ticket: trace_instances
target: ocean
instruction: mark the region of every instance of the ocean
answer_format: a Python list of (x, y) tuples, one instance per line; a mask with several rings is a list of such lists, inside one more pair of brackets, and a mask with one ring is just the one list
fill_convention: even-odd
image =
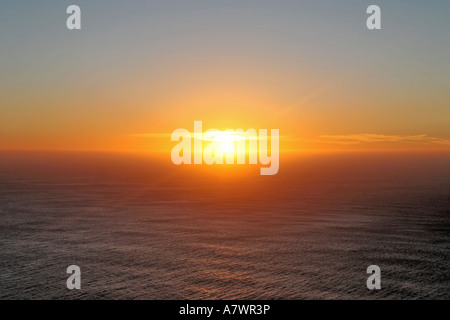
[[(446, 153), (368, 153), (293, 155), (280, 160), (280, 172), (275, 176), (259, 176), (259, 167), (243, 166), (182, 167), (171, 164), (169, 159), (137, 155), (25, 152), (2, 152), (0, 159), (0, 299), (450, 299), (450, 155)], [(81, 268), (81, 290), (68, 290), (66, 268), (75, 264)], [(381, 290), (368, 290), (366, 268), (377, 264), (381, 269)]]

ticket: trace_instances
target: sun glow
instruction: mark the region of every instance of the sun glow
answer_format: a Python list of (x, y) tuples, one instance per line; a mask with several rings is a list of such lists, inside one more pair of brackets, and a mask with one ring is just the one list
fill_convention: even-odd
[(278, 173), (279, 157), (279, 129), (271, 129), (269, 138), (267, 129), (261, 129), (257, 130), (251, 128), (246, 130), (240, 129), (222, 131), (215, 129), (210, 129), (203, 132), (202, 125), (202, 121), (194, 121), (194, 132), (192, 133), (186, 129), (180, 128), (173, 131), (171, 137), (171, 141), (178, 141), (178, 144), (173, 147), (171, 154), (172, 162), (177, 165), (182, 164), (192, 164), (192, 159), (195, 165), (204, 163), (208, 165), (215, 164), (257, 164), (258, 162), (264, 166), (270, 165), (271, 166), (261, 168), (261, 175), (272, 175)]
[(202, 136), (202, 140), (208, 142), (214, 143), (216, 149), (221, 152), (231, 152), (235, 151), (236, 142), (239, 141), (245, 140), (246, 136), (230, 131), (226, 131), (214, 130), (205, 132)]
[(203, 134), (203, 140), (206, 141), (224, 142), (230, 143), (236, 141), (243, 140), (247, 139), (246, 138), (244, 134), (240, 134), (232, 131), (222, 131), (216, 130), (214, 131), (208, 131)]
[(219, 147), (222, 151), (229, 152), (233, 150), (234, 148), (234, 143), (230, 141), (225, 141), (220, 143)]

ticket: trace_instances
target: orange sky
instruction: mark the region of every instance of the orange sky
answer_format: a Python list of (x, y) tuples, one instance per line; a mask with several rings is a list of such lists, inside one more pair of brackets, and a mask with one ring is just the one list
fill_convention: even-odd
[[(0, 26), (3, 33), (0, 84), (0, 149), (47, 149), (140, 152), (165, 152), (171, 149), (170, 133), (177, 128), (193, 129), (193, 120), (202, 120), (204, 129), (280, 129), (280, 151), (399, 150), (450, 150), (450, 97), (449, 34), (442, 32), (448, 24), (448, 18), (439, 10), (422, 11), (413, 7), (407, 17), (393, 3), (384, 6), (399, 18), (377, 33), (360, 27), (361, 16), (357, 8), (344, 4), (331, 4), (334, 10), (325, 10), (324, 4), (286, 4), (275, 7), (267, 2), (257, 9), (237, 7), (231, 3), (218, 6), (200, 6), (194, 10), (179, 10), (162, 4), (156, 8), (149, 4), (148, 15), (143, 16), (133, 5), (124, 19), (110, 26), (100, 14), (103, 9), (94, 4), (83, 3), (83, 9), (93, 16), (88, 27), (74, 33), (57, 27), (58, 20), (46, 19), (59, 9), (48, 6), (43, 10), (35, 7), (33, 19), (26, 19), (25, 13), (13, 5), (9, 9), (17, 19), (2, 18)], [(419, 17), (433, 23), (419, 25), (415, 24)], [(119, 7), (110, 9), (120, 15)]]

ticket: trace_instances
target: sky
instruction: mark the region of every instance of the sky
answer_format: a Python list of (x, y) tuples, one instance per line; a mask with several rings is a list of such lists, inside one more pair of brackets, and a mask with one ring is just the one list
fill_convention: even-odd
[[(450, 150), (450, 18), (450, 1), (324, 1), (209, 0), (113, 1), (1, 1), (0, 6), (0, 149), (81, 150), (139, 152), (164, 152), (174, 146), (167, 137), (177, 128), (192, 130), (194, 120), (202, 120), (204, 128), (231, 129), (280, 129), (282, 151), (370, 150)], [(366, 9), (371, 3), (381, 6), (382, 30), (369, 31), (366, 26)], [(66, 9), (71, 3), (81, 7), (81, 30), (71, 31), (66, 28)]]

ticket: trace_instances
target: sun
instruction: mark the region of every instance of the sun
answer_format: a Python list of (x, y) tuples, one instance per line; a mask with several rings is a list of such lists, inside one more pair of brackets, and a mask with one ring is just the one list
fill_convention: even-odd
[(237, 141), (245, 140), (246, 137), (244, 135), (231, 131), (225, 131), (216, 130), (205, 133), (203, 136), (203, 141), (210, 141), (214, 145), (214, 149), (219, 152), (227, 154), (228, 153), (234, 154), (236, 150), (235, 149)]
[(226, 152), (230, 152), (234, 150), (234, 141), (224, 141), (219, 143), (219, 147), (222, 151)]
[(246, 138), (242, 135), (235, 132), (229, 131), (222, 131), (216, 130), (205, 134), (204, 139), (205, 140), (213, 141), (222, 143), (223, 142), (227, 142), (232, 143), (236, 141), (243, 140)]

